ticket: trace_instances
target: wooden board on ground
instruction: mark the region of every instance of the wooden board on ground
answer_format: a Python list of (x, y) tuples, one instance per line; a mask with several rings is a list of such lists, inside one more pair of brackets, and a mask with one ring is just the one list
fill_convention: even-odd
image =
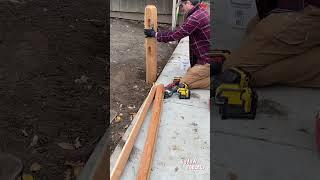
[(159, 127), (162, 108), (164, 95), (164, 86), (165, 85), (161, 84), (157, 86), (155, 100), (153, 106), (151, 123), (149, 127), (147, 139), (145, 143), (144, 150), (141, 158), (140, 165), (137, 176), (137, 180), (145, 180), (149, 179), (151, 168), (154, 152), (155, 147), (157, 138), (158, 130)]
[(124, 146), (116, 162), (115, 166), (112, 171), (110, 179), (112, 180), (116, 180), (120, 179), (122, 173), (125, 167), (130, 154), (135, 142), (136, 138), (143, 123), (146, 115), (154, 97), (156, 89), (157, 86), (153, 86), (150, 91), (145, 101), (139, 110), (138, 114), (137, 115), (138, 120), (136, 121)]

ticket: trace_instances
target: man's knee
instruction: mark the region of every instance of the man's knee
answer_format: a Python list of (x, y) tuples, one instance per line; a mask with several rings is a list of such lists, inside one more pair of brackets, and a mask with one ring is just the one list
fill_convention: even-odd
[[(186, 74), (185, 74), (181, 80), (182, 83), (186, 83), (194, 89), (195, 88), (202, 88), (205, 86), (209, 86), (210, 76), (210, 65), (208, 64), (204, 64), (206, 65), (197, 65), (189, 69)], [(205, 79), (207, 80), (204, 80)]]
[(210, 77), (206, 77), (206, 78), (196, 81), (190, 84), (189, 83), (189, 88), (192, 89), (209, 89), (210, 87)]

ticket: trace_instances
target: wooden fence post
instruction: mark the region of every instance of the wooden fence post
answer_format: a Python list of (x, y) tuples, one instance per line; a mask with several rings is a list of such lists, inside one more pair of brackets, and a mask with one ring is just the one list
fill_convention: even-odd
[[(146, 82), (151, 84), (155, 82), (157, 77), (157, 43), (156, 38), (145, 38), (146, 58)], [(153, 5), (147, 5), (145, 9), (144, 24), (145, 29), (155, 28), (153, 29), (157, 32), (157, 10), (155, 6)]]

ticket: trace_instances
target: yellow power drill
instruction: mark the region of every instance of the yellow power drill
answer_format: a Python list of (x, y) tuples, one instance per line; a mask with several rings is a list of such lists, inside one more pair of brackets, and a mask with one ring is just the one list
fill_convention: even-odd
[(164, 96), (165, 99), (171, 97), (173, 94), (178, 93), (179, 95), (179, 99), (190, 99), (190, 91), (189, 86), (185, 83), (180, 83), (181, 77), (175, 77), (172, 83), (165, 87), (165, 91)]

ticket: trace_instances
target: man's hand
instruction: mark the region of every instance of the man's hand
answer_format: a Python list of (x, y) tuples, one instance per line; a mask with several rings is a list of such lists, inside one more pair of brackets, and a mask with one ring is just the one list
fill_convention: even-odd
[(155, 37), (156, 33), (153, 28), (151, 29), (144, 29), (144, 33), (146, 36), (147, 37)]

